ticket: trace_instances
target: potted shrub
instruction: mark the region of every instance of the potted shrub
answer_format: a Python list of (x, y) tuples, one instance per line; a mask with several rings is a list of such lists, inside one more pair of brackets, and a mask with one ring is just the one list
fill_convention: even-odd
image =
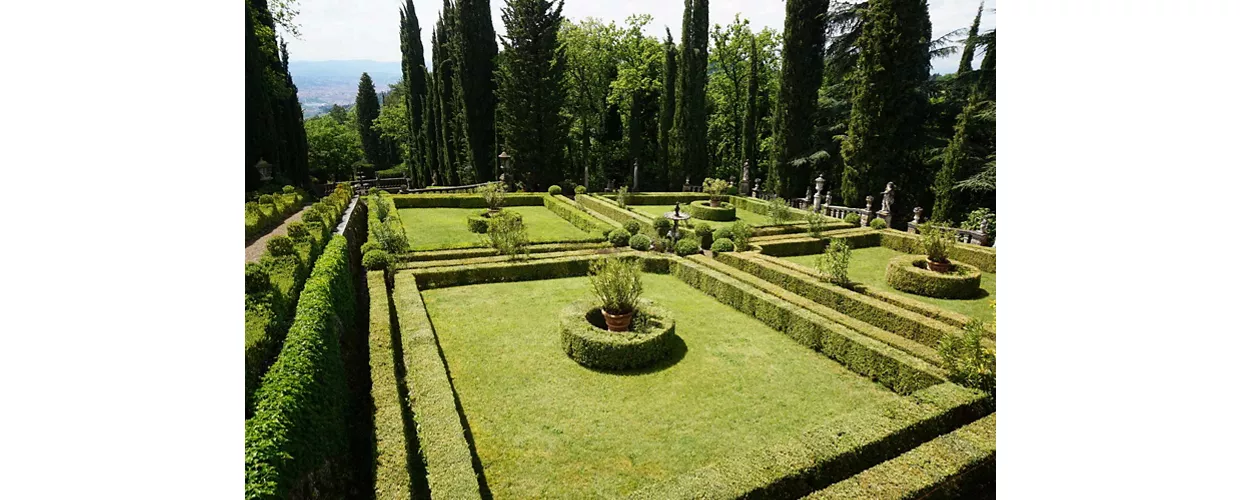
[(642, 293), (641, 262), (637, 260), (626, 261), (620, 258), (610, 257), (591, 262), (589, 278), (592, 290), (599, 301), (603, 316), (609, 331), (618, 332), (628, 331), (640, 297)]
[(703, 184), (703, 191), (710, 195), (710, 206), (713, 208), (718, 208), (722, 199), (723, 193), (728, 189), (728, 182), (722, 179), (714, 179), (709, 177), (704, 179)]
[(505, 189), (503, 183), (492, 183), (484, 186), (479, 190), (487, 207), (487, 217), (493, 216), (502, 209), (505, 199)]
[(941, 273), (949, 272), (952, 266), (948, 258), (949, 250), (955, 246), (955, 234), (954, 230), (933, 226), (925, 226), (924, 229), (920, 229), (923, 247), (927, 256), (928, 266), (930, 270)]

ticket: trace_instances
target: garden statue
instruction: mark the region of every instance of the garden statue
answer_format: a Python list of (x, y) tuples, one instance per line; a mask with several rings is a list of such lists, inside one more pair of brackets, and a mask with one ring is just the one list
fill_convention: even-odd
[(680, 215), (679, 202), (676, 202), (674, 209), (674, 212), (677, 217), (681, 216)]
[(751, 196), (756, 198), (759, 197), (760, 191), (760, 183), (761, 179), (755, 179), (753, 188)]
[(886, 190), (882, 193), (883, 197), (880, 212), (888, 213), (891, 211), (891, 207), (894, 202), (894, 182), (887, 182)]
[(740, 195), (744, 196), (749, 190), (750, 181), (749, 170), (749, 163), (746, 159), (743, 164), (742, 171), (742, 176), (739, 187), (739, 191)]
[(633, 179), (632, 186), (632, 191), (637, 193), (638, 189), (638, 161), (635, 159), (633, 163), (633, 171), (632, 175)]

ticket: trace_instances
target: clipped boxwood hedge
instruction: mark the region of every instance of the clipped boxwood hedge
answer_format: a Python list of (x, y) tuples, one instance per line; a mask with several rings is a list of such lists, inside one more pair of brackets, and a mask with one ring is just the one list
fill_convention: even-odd
[[(417, 262), (455, 260), (501, 255), (498, 251), (492, 248), (486, 247), (484, 248), (452, 249), (409, 252), (393, 258), (399, 262)], [(534, 244), (526, 246), (527, 252), (533, 254), (590, 249), (611, 248), (611, 244), (605, 241), (588, 242), (556, 243), (544, 243)]]
[(481, 499), (479, 483), (473, 464), (473, 456), (464, 434), (461, 416), (457, 409), (455, 395), (443, 360), (440, 356), (438, 342), (413, 275), (409, 272), (398, 272), (394, 277), (392, 299), (396, 310), (410, 402), (417, 431), (418, 450), (426, 470), (426, 476), (432, 498)]
[(709, 200), (692, 201), (688, 206), (688, 210), (691, 216), (701, 220), (725, 222), (736, 220), (736, 206), (726, 202), (721, 202), (719, 207), (711, 207)]
[(247, 202), (245, 206), (245, 237), (247, 241), (257, 238), (276, 227), (286, 219), (301, 209), (305, 197), (304, 193), (295, 190), (291, 193), (278, 193), (265, 196), (264, 200), (270, 198), (271, 203)]
[(907, 255), (895, 257), (889, 261), (885, 276), (887, 283), (897, 290), (924, 296), (947, 299), (964, 299), (976, 297), (979, 293), (981, 272), (977, 267), (960, 262), (954, 262), (952, 272), (940, 273), (927, 269), (927, 261), (925, 255)]
[[(694, 201), (703, 200), (708, 200), (711, 196), (705, 193), (683, 192), (651, 192), (647, 193), (628, 193), (626, 197), (626, 205), (672, 205), (676, 203), (686, 204)], [(615, 200), (615, 195), (603, 195), (604, 197)]]
[(354, 324), (354, 291), (346, 238), (336, 235), (330, 241), (307, 281), (297, 306), (297, 312), (278, 358), (265, 375), (254, 397), (255, 415), (245, 422), (246, 498), (288, 498), (296, 491), (332, 490), (336, 479), (332, 464), (343, 463), (347, 450), (345, 408), (347, 395), (340, 341), (344, 329)]
[(590, 215), (574, 206), (568, 199), (561, 196), (546, 196), (544, 199), (544, 206), (549, 210), (578, 228), (588, 233), (601, 235), (608, 232), (614, 228), (612, 226)]
[[(488, 208), (481, 194), (413, 194), (411, 195), (391, 195), (396, 208)], [(547, 195), (540, 193), (507, 193), (504, 199), (504, 206), (536, 206), (543, 205), (543, 200)]]
[(587, 195), (580, 195), (575, 199), (584, 207), (596, 211), (622, 225), (626, 222), (632, 220), (637, 221), (644, 228), (653, 228), (653, 218), (637, 212), (620, 207), (613, 201), (598, 197)]
[(425, 475), (425, 470), (410, 470), (410, 464), (422, 465), (420, 459), (410, 460), (409, 451), (415, 450), (417, 446), (413, 429), (406, 428), (405, 423), (413, 418), (408, 404), (408, 387), (406, 381), (399, 376), (407, 372), (402, 359), (396, 359), (394, 347), (400, 340), (391, 327), (391, 313), (387, 283), (383, 272), (373, 271), (367, 273), (370, 311), (369, 348), (370, 373), (375, 445), (375, 476), (374, 493), (376, 499), (408, 498), (416, 475)]
[[(976, 267), (985, 272), (996, 273), (996, 249), (969, 244), (957, 243), (948, 253), (949, 260), (963, 262)], [(922, 245), (921, 236), (889, 229), (879, 231), (881, 245), (904, 253), (919, 254), (924, 254), (924, 249)]]
[(611, 332), (595, 325), (604, 323), (601, 309), (589, 301), (577, 301), (562, 309), (560, 321), (561, 347), (568, 356), (581, 365), (598, 370), (620, 371), (644, 368), (667, 358), (673, 350), (675, 338), (675, 322), (669, 312), (646, 301), (640, 304), (633, 318), (633, 325), (645, 323), (650, 330), (643, 332)]

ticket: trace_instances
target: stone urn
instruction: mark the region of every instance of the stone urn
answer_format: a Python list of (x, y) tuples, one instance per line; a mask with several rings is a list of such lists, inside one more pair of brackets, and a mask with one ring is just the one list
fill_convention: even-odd
[(603, 308), (602, 313), (609, 332), (623, 332), (628, 331), (631, 324), (634, 313), (634, 311), (622, 314), (611, 314)]

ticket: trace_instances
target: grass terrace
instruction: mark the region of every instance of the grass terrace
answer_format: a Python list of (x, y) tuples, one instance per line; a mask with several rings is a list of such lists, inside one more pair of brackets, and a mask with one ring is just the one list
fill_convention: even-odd
[[(924, 302), (980, 320), (993, 326), (995, 320), (995, 311), (991, 304), (996, 298), (996, 273), (982, 272), (981, 287), (984, 293), (977, 298), (965, 300), (956, 300), (933, 298), (904, 292), (891, 287), (885, 279), (886, 268), (890, 259), (907, 254), (885, 247), (875, 247), (852, 249), (848, 275), (850, 279), (877, 290)], [(782, 257), (803, 266), (813, 267), (816, 255)]]
[[(468, 217), (477, 215), (485, 210), (481, 208), (400, 208), (399, 213), (412, 250), (417, 251), (482, 247), (487, 245), (486, 235), (469, 232), (466, 222)], [(543, 206), (512, 206), (503, 210), (518, 212), (523, 217), (531, 243), (564, 242), (597, 240), (597, 236), (580, 229)]]
[[(737, 220), (743, 221), (753, 226), (766, 226), (774, 224), (768, 216), (742, 209), (738, 207), (736, 211)], [(655, 217), (662, 218), (664, 213), (674, 210), (674, 205), (637, 205), (629, 204), (628, 208), (641, 213)], [(706, 221), (709, 225), (716, 226), (730, 224), (730, 222), (724, 222)], [(681, 212), (688, 213), (688, 204), (681, 204)], [(697, 221), (696, 218), (691, 221)]]
[(797, 343), (791, 338), (668, 275), (645, 274), (646, 296), (671, 311), (676, 319), (676, 332), (686, 347), (671, 360), (639, 374), (619, 375), (592, 371), (573, 362), (561, 351), (557, 317), (564, 304), (589, 296), (587, 278), (476, 285), (427, 290), (423, 295), (491, 493), (497, 498), (590, 498), (628, 494), (654, 482), (669, 479), (733, 456), (743, 456), (764, 447), (796, 438), (809, 428), (831, 419), (873, 416), (880, 404), (912, 404), (888, 389)]

